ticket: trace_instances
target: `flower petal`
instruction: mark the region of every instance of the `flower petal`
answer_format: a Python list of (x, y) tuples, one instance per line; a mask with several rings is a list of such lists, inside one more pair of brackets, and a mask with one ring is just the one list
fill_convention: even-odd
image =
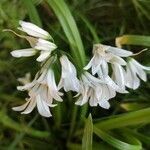
[(36, 101), (35, 98), (30, 98), (29, 100), (30, 102), (26, 108), (23, 112), (20, 113), (22, 114), (30, 114), (28, 113), (32, 112), (36, 105)]
[(41, 95), (37, 95), (36, 97), (37, 103), (37, 107), (38, 111), (40, 114), (41, 115), (45, 117), (51, 117), (52, 115), (50, 112), (48, 105), (45, 103), (46, 102), (42, 100), (40, 96)]
[(36, 59), (38, 62), (41, 62), (45, 60), (50, 56), (51, 52), (47, 51), (49, 52), (42, 51), (41, 52), (40, 56)]
[(128, 57), (132, 55), (133, 53), (130, 51), (125, 50), (120, 48), (109, 46), (109, 48), (105, 51), (110, 52), (115, 55), (122, 57)]
[(32, 36), (39, 38), (47, 39), (51, 39), (51, 38), (50, 34), (46, 31), (42, 29), (36, 25), (32, 23), (23, 21), (19, 21), (19, 23), (21, 26), (21, 28), (18, 28), (18, 29), (23, 31)]
[(136, 71), (134, 67), (132, 67), (130, 63), (127, 65), (126, 71), (127, 69), (126, 73), (126, 77), (125, 75), (126, 81), (126, 86), (129, 88), (135, 89), (134, 90), (138, 88), (140, 84), (140, 80), (139, 79), (136, 75)]
[(133, 58), (130, 60), (133, 64), (134, 62), (134, 65), (145, 70), (148, 70), (149, 72), (150, 68), (150, 67), (145, 67), (147, 66), (142, 65), (134, 59)]
[(27, 49), (15, 50), (11, 52), (11, 55), (14, 57), (18, 57), (16, 58), (23, 57), (28, 57), (32, 56), (36, 54), (36, 50), (32, 49), (33, 48), (29, 48)]
[(121, 57), (113, 55), (112, 56), (112, 57), (109, 61), (110, 63), (115, 64), (116, 63), (122, 65), (126, 65), (126, 61), (124, 61)]
[(15, 111), (22, 111), (27, 107), (30, 102), (29, 99), (26, 103), (20, 106), (15, 107), (11, 108)]
[(48, 51), (52, 51), (58, 47), (53, 43), (42, 39), (38, 39), (38, 42), (37, 42), (35, 47), (33, 48), (40, 50)]

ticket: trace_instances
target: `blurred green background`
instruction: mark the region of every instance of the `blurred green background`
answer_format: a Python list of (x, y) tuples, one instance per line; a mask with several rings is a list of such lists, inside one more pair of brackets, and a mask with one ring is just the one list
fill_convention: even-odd
[[(150, 149), (150, 96), (150, 82), (142, 83), (140, 87), (137, 91), (130, 90), (130, 93), (125, 95), (118, 94), (117, 97), (111, 100), (111, 107), (109, 110), (105, 110), (99, 107), (89, 108), (86, 111), (84, 116), (82, 116), (84, 108), (74, 107), (75, 100), (72, 100), (72, 93), (67, 93), (64, 98), (64, 102), (57, 107), (51, 109), (53, 117), (47, 119), (42, 117), (37, 114), (37, 110), (34, 110), (30, 115), (21, 115), (20, 113), (12, 111), (12, 107), (23, 103), (27, 93), (17, 91), (16, 86), (19, 85), (17, 78), (24, 76), (26, 72), (31, 72), (32, 78), (40, 67), (40, 64), (36, 62), (34, 57), (28, 58), (22, 58), (16, 59), (11, 56), (10, 52), (15, 49), (27, 48), (29, 45), (24, 39), (20, 39), (11, 33), (7, 32), (3, 32), (3, 29), (11, 29), (17, 32), (18, 22), (20, 20), (30, 21), (42, 27), (50, 33), (55, 40), (55, 42), (63, 51), (70, 52), (70, 44), (67, 35), (63, 30), (70, 23), (65, 6), (69, 9), (76, 23), (81, 36), (87, 58), (91, 57), (93, 44), (98, 43), (115, 46), (115, 38), (125, 35), (128, 35), (126, 40), (122, 39), (124, 44), (123, 48), (130, 50), (136, 53), (145, 48), (150, 48), (150, 0), (65, 0), (57, 0), (63, 13), (67, 15), (61, 16), (61, 12), (57, 11), (58, 7), (54, 4), (56, 0), (0, 0), (0, 150), (5, 149), (11, 150), (15, 149), (22, 150), (30, 149), (45, 150), (50, 149), (54, 150), (79, 149), (91, 150), (90, 140), (93, 144), (93, 149), (98, 150), (128, 149), (127, 145), (124, 147), (123, 143), (119, 143), (119, 140), (131, 144), (129, 148), (135, 150), (140, 149), (142, 144), (143, 149), (148, 150)], [(150, 52), (149, 50), (135, 57), (140, 62), (145, 65), (150, 66)], [(91, 135), (90, 129), (92, 129), (91, 118), (85, 120), (88, 116), (91, 112), (93, 120), (95, 126), (100, 129), (99, 133), (95, 128), (93, 139), (89, 138)], [(135, 142), (138, 147), (132, 147), (131, 145)], [(100, 131), (104, 129), (108, 129), (103, 133)], [(72, 26), (70, 30), (76, 32)], [(118, 127), (112, 127), (117, 123)], [(65, 20), (62, 24), (61, 19)], [(105, 117), (105, 120), (100, 121)]]

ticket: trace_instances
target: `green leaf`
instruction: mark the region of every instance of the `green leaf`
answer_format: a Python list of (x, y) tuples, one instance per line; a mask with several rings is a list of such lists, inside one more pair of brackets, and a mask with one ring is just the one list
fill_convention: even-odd
[(29, 16), (31, 21), (37, 25), (41, 27), (42, 27), (42, 24), (39, 16), (35, 6), (32, 0), (22, 0), (23, 3), (28, 11)]
[(144, 108), (146, 109), (142, 109), (137, 111), (126, 113), (121, 115), (117, 115), (112, 117), (112, 116), (109, 118), (104, 119), (106, 120), (102, 120), (97, 123), (94, 124), (95, 126), (104, 130), (108, 130), (118, 128), (134, 125), (141, 124), (145, 124), (150, 122), (150, 108)]
[(120, 47), (125, 44), (126, 45), (136, 45), (145, 46), (149, 46), (150, 48), (150, 36), (136, 35), (122, 35), (124, 36), (117, 37), (116, 40), (116, 46)]
[(120, 106), (127, 111), (140, 110), (140, 109), (148, 107), (149, 104), (147, 103), (138, 103), (136, 102), (130, 103), (124, 102), (126, 103), (122, 103)]
[(64, 1), (65, 0), (54, 1), (56, 0), (47, 0), (48, 4), (51, 6), (59, 20), (66, 35), (66, 37), (67, 37), (71, 47), (73, 56), (75, 60), (75, 61), (80, 69), (82, 69), (85, 64), (85, 53), (83, 45), (78, 29), (75, 21), (68, 7)]
[(82, 150), (92, 150), (92, 146), (93, 136), (93, 125), (92, 118), (91, 114), (90, 114), (87, 120), (86, 120), (84, 132), (82, 140)]
[[(119, 150), (141, 150), (142, 148), (140, 141), (136, 139), (136, 138), (130, 135), (127, 135), (127, 136), (123, 133), (122, 135), (124, 139), (126, 139), (129, 143), (124, 142), (118, 139), (103, 131), (99, 129), (94, 126), (94, 133), (98, 136), (103, 140)], [(132, 144), (129, 144), (130, 143)]]
[(91, 34), (93, 37), (95, 43), (100, 43), (101, 40), (100, 39), (98, 36), (96, 31), (94, 27), (93, 26), (85, 16), (80, 13), (78, 13), (78, 15), (83, 21), (88, 28), (91, 33)]
[(150, 146), (150, 137), (140, 133), (137, 131), (131, 129), (125, 128), (124, 129), (123, 128), (124, 132), (128, 133), (134, 136), (144, 143)]
[(36, 130), (26, 126), (20, 124), (16, 122), (9, 117), (7, 115), (4, 111), (0, 111), (0, 123), (6, 127), (7, 127), (14, 130), (19, 132), (23, 132), (29, 135), (33, 135), (32, 136), (40, 138), (47, 137), (49, 136), (49, 133), (45, 131), (41, 132), (43, 131)]

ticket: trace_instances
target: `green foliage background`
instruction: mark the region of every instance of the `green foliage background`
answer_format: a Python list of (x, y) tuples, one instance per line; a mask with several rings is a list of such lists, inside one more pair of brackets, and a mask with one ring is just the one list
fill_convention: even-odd
[[(42, 27), (46, 30), (50, 32), (59, 48), (65, 52), (70, 53), (76, 66), (80, 69), (87, 63), (92, 54), (92, 47), (94, 43), (101, 43), (114, 46), (116, 37), (129, 35), (122, 39), (123, 47), (136, 53), (145, 48), (150, 48), (150, 0), (65, 0), (0, 0), (0, 150), (5, 149), (12, 150), (19, 149), (23, 150), (27, 149), (60, 150), (66, 149), (77, 150), (81, 149), (86, 150), (112, 150), (116, 149), (125, 150), (131, 150), (150, 149), (150, 93), (150, 82), (145, 83), (141, 82), (140, 88), (135, 91), (130, 90), (130, 93), (125, 95), (118, 94), (117, 97), (111, 100), (111, 107), (108, 111), (99, 107), (89, 108), (87, 105), (82, 107), (74, 106), (75, 99), (72, 98), (73, 93), (68, 92), (64, 97), (64, 102), (59, 104), (58, 107), (52, 108), (53, 117), (47, 119), (38, 115), (36, 109), (30, 115), (22, 115), (11, 110), (12, 107), (23, 103), (27, 93), (23, 93), (16, 90), (18, 83), (17, 78), (26, 75), (24, 74), (30, 71), (33, 77), (40, 67), (33, 57), (16, 59), (9, 54), (14, 49), (21, 49), (29, 46), (27, 42), (10, 33), (1, 31), (7, 28), (17, 31), (18, 21), (23, 20), (30, 21)], [(150, 52), (147, 51), (135, 57), (138, 61), (145, 65), (150, 66)]]

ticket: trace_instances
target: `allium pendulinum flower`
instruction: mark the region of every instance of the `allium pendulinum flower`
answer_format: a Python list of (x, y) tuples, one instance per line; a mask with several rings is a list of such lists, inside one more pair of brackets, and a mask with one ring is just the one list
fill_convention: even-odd
[(60, 59), (62, 71), (61, 73), (61, 77), (60, 81), (58, 85), (59, 89), (63, 87), (66, 92), (72, 90), (70, 91), (74, 91), (78, 92), (79, 90), (79, 81), (77, 77), (77, 74), (75, 66), (71, 63), (67, 57), (68, 56), (63, 55)]
[(90, 73), (86, 72), (83, 74), (82, 74), (80, 82), (81, 87), (79, 92), (78, 95), (80, 95), (78, 101), (74, 104), (78, 105), (82, 105), (88, 102), (89, 101), (90, 106), (96, 106), (98, 105), (102, 107), (103, 108), (108, 109), (110, 106), (108, 100), (116, 96), (116, 92), (125, 93), (128, 91), (122, 90), (118, 87), (109, 76), (105, 77), (102, 81), (102, 79), (99, 79), (91, 75)]
[(43, 39), (48, 40), (52, 38), (50, 34), (46, 31), (42, 29), (36, 25), (32, 23), (23, 21), (19, 21), (19, 25), (22, 26), (17, 28), (22, 31), (27, 33), (29, 35), (34, 37)]
[(39, 52), (40, 52), (40, 56), (37, 59), (37, 61), (41, 62), (45, 60), (50, 56), (51, 52), (57, 48), (57, 46), (53, 43), (47, 40), (52, 38), (49, 37), (51, 37), (49, 33), (46, 31), (33, 24), (28, 22), (20, 21), (21, 29), (19, 26), (19, 29), (27, 33), (30, 36), (24, 36), (20, 35), (20, 37), (25, 38), (30, 43), (31, 47), (32, 48), (23, 49), (19, 50), (15, 50), (11, 52), (12, 56), (17, 57), (27, 57), (32, 56)]
[(149, 72), (150, 68), (150, 67), (147, 67), (142, 65), (134, 59), (132, 58), (131, 57), (128, 63), (127, 62), (126, 71), (126, 86), (132, 89), (137, 89), (139, 87), (140, 83), (140, 79), (144, 80), (142, 81), (147, 81), (147, 77), (145, 71), (143, 70), (148, 70)]
[(87, 65), (87, 66), (84, 67), (85, 70), (87, 70), (91, 68), (92, 70), (92, 74), (94, 75), (100, 71), (103, 72), (104, 77), (106, 75), (107, 77), (108, 69), (108, 64), (107, 64), (108, 62), (112, 64), (126, 65), (126, 62), (120, 57), (127, 57), (133, 54), (132, 53), (132, 52), (127, 51), (122, 49), (116, 48), (113, 47), (100, 44), (95, 44), (93, 48), (94, 57), (93, 55), (93, 57)]
[(62, 98), (59, 96), (62, 96), (62, 93), (59, 92), (55, 82), (54, 73), (51, 68), (48, 70), (44, 70), (38, 79), (36, 76), (35, 78), (32, 82), (28, 83), (27, 83), (23, 86), (18, 86), (17, 89), (22, 91), (27, 90), (29, 95), (29, 98), (26, 99), (27, 102), (26, 103), (22, 105), (17, 107), (13, 107), (13, 110), (18, 111), (23, 111), (20, 113), (25, 114), (27, 114), (31, 112), (37, 105), (37, 107), (39, 114), (45, 117), (50, 117), (51, 115), (51, 111), (50, 113), (49, 107), (53, 107), (57, 105), (55, 104), (53, 104), (53, 99), (57, 100), (58, 101), (62, 101)]

